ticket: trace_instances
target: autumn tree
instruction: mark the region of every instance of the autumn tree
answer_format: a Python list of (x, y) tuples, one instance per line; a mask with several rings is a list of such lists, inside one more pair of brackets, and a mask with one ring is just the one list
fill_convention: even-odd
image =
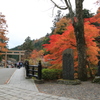
[(100, 6), (97, 11), (97, 14), (100, 13)]
[[(54, 26), (53, 30), (54, 29), (52, 33), (55, 34), (61, 34), (66, 30), (66, 26), (68, 26), (68, 23), (72, 21), (71, 20), (69, 16), (69, 13), (64, 16), (55, 18), (54, 20), (54, 24), (53, 28)], [(83, 18), (88, 18), (93, 17), (94, 13), (90, 13), (90, 11), (86, 9), (83, 9)], [(58, 15), (60, 16), (59, 12)], [(56, 20), (57, 19), (59, 20)]]
[(4, 16), (1, 12), (0, 14), (0, 51), (5, 52), (8, 50), (7, 47), (8, 38), (6, 36), (8, 32), (7, 27), (8, 27), (6, 23), (5, 14)]
[[(56, 69), (62, 68), (62, 53), (65, 49), (70, 48), (72, 48), (74, 51), (74, 67), (77, 67), (78, 66), (77, 59), (78, 55), (76, 47), (77, 47), (76, 42), (74, 31), (74, 29), (71, 23), (70, 24), (70, 25), (66, 27), (66, 28), (65, 32), (61, 35), (57, 34), (51, 35), (50, 38), (49, 44), (44, 44), (44, 48), (46, 48), (46, 50), (50, 52), (49, 54), (45, 56), (45, 60), (50, 62), (53, 65), (49, 68), (58, 68)], [(93, 65), (96, 65), (98, 61), (97, 57), (98, 53), (98, 48), (96, 42), (94, 42), (95, 38), (95, 37), (99, 36), (99, 30), (93, 25), (92, 25), (87, 21), (84, 23), (85, 37), (87, 47), (86, 50), (87, 54), (88, 58), (87, 56), (87, 61)]]
[[(100, 7), (99, 7), (96, 14), (91, 18), (87, 19), (86, 20), (97, 27), (99, 30), (99, 35), (100, 33)], [(99, 36), (95, 38), (95, 41), (99, 44), (97, 44), (100, 49), (100, 36)], [(100, 50), (99, 53), (100, 55)]]
[(87, 76), (86, 63), (86, 45), (84, 36), (84, 32), (83, 17), (83, 1), (85, 0), (75, 0), (75, 8), (76, 12), (75, 10), (76, 16), (76, 21), (74, 18), (74, 13), (72, 9), (72, 6), (70, 0), (61, 0), (65, 5), (65, 7), (61, 7), (58, 5), (52, 0), (51, 1), (54, 5), (54, 6), (59, 8), (60, 9), (64, 10), (68, 9), (70, 14), (70, 17), (72, 21), (72, 24), (74, 28), (75, 36), (77, 45), (78, 55), (78, 71), (79, 79), (83, 81), (86, 81), (87, 80)]
[(62, 17), (64, 18), (59, 19), (58, 23), (57, 21), (55, 25), (56, 27), (53, 33), (54, 34), (62, 34), (66, 29), (66, 25), (67, 27), (70, 21), (71, 21), (70, 18)]
[(33, 50), (30, 56), (30, 60), (31, 58), (30, 62), (33, 64), (38, 64), (38, 63), (40, 59), (43, 63), (44, 58), (43, 60), (44, 51), (42, 50), (36, 51), (38, 50)]
[(59, 10), (58, 9), (57, 14), (52, 22), (53, 22), (53, 27), (51, 27), (52, 32), (50, 33), (53, 34), (53, 33), (56, 28), (56, 24), (61, 18), (61, 10)]

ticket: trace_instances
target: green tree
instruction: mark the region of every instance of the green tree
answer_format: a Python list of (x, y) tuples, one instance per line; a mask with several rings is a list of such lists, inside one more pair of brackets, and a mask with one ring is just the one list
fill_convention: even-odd
[(83, 18), (89, 18), (94, 16), (94, 13), (90, 13), (90, 11), (86, 9), (84, 9), (83, 12)]
[(33, 48), (33, 42), (29, 36), (25, 39), (25, 41), (22, 46), (22, 49), (27, 51), (25, 53), (25, 58), (28, 58), (29, 57), (31, 52), (32, 52)]
[(28, 51), (32, 51), (33, 49), (33, 42), (29, 36), (25, 39), (25, 41), (22, 46), (23, 49)]
[(56, 23), (61, 19), (62, 15), (61, 14), (61, 10), (59, 10), (58, 9), (57, 14), (52, 22), (53, 22), (53, 27), (51, 27), (52, 32), (51, 33), (52, 35), (56, 27)]

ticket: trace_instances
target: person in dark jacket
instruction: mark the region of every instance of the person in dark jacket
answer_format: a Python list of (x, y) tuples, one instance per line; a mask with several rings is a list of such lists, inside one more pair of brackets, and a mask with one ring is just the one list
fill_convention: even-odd
[(26, 71), (26, 75), (28, 78), (29, 70), (29, 61), (26, 60), (24, 64)]

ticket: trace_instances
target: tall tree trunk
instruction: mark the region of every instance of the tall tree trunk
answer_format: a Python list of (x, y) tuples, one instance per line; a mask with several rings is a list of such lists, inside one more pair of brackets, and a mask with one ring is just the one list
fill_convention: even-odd
[(90, 62), (88, 61), (87, 60), (88, 69), (89, 75), (90, 73), (90, 78), (94, 79), (93, 78), (93, 76), (92, 71), (90, 66), (91, 66)]
[(73, 23), (75, 33), (77, 45), (78, 55), (78, 76), (80, 80), (85, 81), (87, 80), (87, 76), (86, 61), (86, 46), (84, 34), (84, 26), (82, 12), (83, 4), (82, 6), (83, 2), (82, 4), (83, 0), (76, 0), (76, 16), (77, 20), (76, 18), (77, 21)]
[(71, 20), (72, 18), (72, 23), (73, 25), (76, 38), (77, 47), (78, 55), (78, 76), (80, 80), (85, 81), (87, 80), (87, 76), (86, 61), (86, 46), (84, 34), (84, 26), (82, 13), (83, 7), (83, 1), (85, 0), (75, 0), (76, 6), (76, 22), (74, 19), (74, 13), (73, 13), (71, 4), (70, 0), (64, 0), (66, 5), (66, 7), (61, 7), (56, 4), (53, 0), (50, 1), (53, 3), (54, 3), (54, 5), (60, 9), (64, 10), (68, 9), (70, 14)]

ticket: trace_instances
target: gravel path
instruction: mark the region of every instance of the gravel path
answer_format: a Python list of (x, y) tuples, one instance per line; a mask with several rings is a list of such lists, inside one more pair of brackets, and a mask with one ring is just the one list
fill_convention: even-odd
[(46, 82), (43, 84), (36, 84), (37, 87), (40, 92), (47, 93), (51, 94), (65, 97), (69, 97), (81, 100), (100, 100), (100, 84), (92, 83), (89, 81), (85, 82), (81, 82), (83, 83), (79, 85), (72, 85), (58, 84), (55, 82)]

